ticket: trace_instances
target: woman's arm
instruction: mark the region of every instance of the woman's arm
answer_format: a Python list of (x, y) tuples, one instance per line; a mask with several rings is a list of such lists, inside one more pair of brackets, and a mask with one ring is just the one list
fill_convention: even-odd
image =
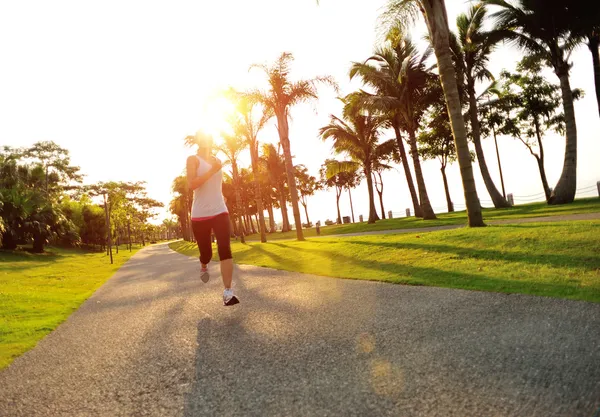
[(191, 156), (187, 158), (186, 169), (188, 183), (188, 187), (193, 190), (198, 188), (202, 186), (213, 175), (221, 169), (221, 165), (219, 161), (214, 157), (211, 161), (211, 169), (204, 174), (200, 176), (195, 175), (197, 172), (198, 160), (195, 156)]

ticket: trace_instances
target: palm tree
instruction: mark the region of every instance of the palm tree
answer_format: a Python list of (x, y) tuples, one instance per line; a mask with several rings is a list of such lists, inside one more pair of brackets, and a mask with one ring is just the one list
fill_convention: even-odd
[(358, 172), (358, 167), (354, 166), (354, 167), (343, 164), (339, 161), (332, 159), (326, 159), (320, 170), (320, 176), (321, 186), (325, 188), (335, 188), (336, 194), (337, 220), (337, 224), (342, 224), (342, 220), (339, 205), (339, 201), (344, 188), (349, 192), (350, 205), (353, 223), (355, 222), (352, 199), (351, 193), (351, 189), (356, 187), (360, 184), (361, 178)]
[(486, 188), (496, 208), (511, 207), (506, 198), (499, 192), (492, 179), (487, 166), (481, 143), (481, 133), (475, 86), (476, 81), (493, 80), (493, 76), (487, 68), (489, 57), (495, 46), (502, 38), (484, 30), (483, 26), (487, 13), (486, 7), (482, 3), (471, 6), (469, 12), (458, 15), (456, 23), (458, 30), (457, 42), (460, 47), (457, 63), (462, 69), (458, 72), (464, 77), (462, 81), (465, 85), (469, 103), (469, 114), (473, 140), (480, 169)]
[(595, 89), (598, 106), (598, 110), (600, 115), (600, 55), (599, 51), (600, 45), (600, 2), (584, 0), (572, 0), (568, 2), (569, 15), (562, 15), (564, 21), (573, 32), (574, 37), (579, 38), (580, 42), (586, 43), (591, 53), (595, 84)]
[(457, 151), (467, 210), (469, 226), (474, 227), (485, 226), (482, 215), (480, 202), (476, 190), (468, 144), (467, 132), (462, 114), (462, 109), (455, 69), (453, 65), (450, 44), (450, 33), (447, 14), (444, 0), (388, 0), (388, 5), (382, 16), (383, 23), (389, 27), (401, 25), (407, 26), (413, 23), (421, 13), (424, 16), (437, 60), (439, 73), (450, 117), (453, 134)]
[[(397, 31), (391, 31), (388, 37), (390, 44), (380, 50), (364, 64), (354, 64), (351, 71), (351, 76), (360, 75), (366, 83), (376, 88), (383, 83), (382, 78), (397, 85), (395, 89), (387, 88), (377, 94), (371, 94), (364, 92), (358, 93), (355, 97), (366, 105), (385, 112), (396, 112), (400, 116), (403, 128), (408, 134), (408, 141), (418, 187), (420, 204), (423, 214), (423, 219), (435, 219), (436, 217), (429, 200), (420, 162), (416, 137), (421, 118), (429, 104), (430, 100), (427, 87), (430, 79), (435, 76), (424, 66), (429, 54), (425, 53), (419, 57), (416, 47), (408, 37), (403, 36)], [(377, 66), (382, 67), (381, 73), (377, 75)], [(371, 65), (368, 61), (375, 61), (378, 65)], [(394, 95), (381, 95), (390, 92)]]
[(298, 202), (298, 194), (294, 176), (294, 169), (290, 144), (288, 119), (291, 107), (299, 103), (317, 99), (317, 84), (323, 83), (336, 86), (331, 77), (317, 77), (307, 80), (292, 82), (289, 77), (290, 73), (290, 67), (293, 57), (291, 53), (283, 53), (272, 66), (262, 65), (253, 65), (264, 71), (268, 78), (269, 90), (265, 91), (256, 90), (247, 94), (251, 101), (262, 103), (264, 107), (276, 117), (279, 136), (284, 153), (286, 170), (298, 240), (304, 240)]
[[(272, 116), (271, 110), (265, 108), (259, 109), (257, 103), (251, 101), (243, 94), (231, 91), (230, 94), (236, 105), (236, 112), (230, 120), (233, 131), (244, 138), (249, 147), (253, 174), (256, 179), (260, 176), (259, 170), (258, 139), (258, 134)], [(259, 226), (261, 238), (261, 242), (266, 243), (266, 229), (262, 199), (261, 180), (254, 181), (255, 189), (255, 198), (259, 219)]]
[(271, 144), (263, 144), (263, 158), (262, 160), (265, 167), (265, 171), (269, 173), (271, 187), (277, 194), (279, 200), (279, 204), (282, 214), (282, 224), (283, 222), (282, 232), (286, 232), (291, 230), (287, 210), (287, 200), (288, 190), (286, 186), (286, 172), (285, 163), (278, 149), (277, 149)]
[(537, 0), (514, 0), (514, 5), (504, 0), (484, 0), (484, 4), (497, 6), (499, 10), (492, 15), (495, 19), (496, 33), (503, 35), (505, 39), (515, 43), (552, 67), (560, 82), (566, 129), (566, 145), (563, 169), (561, 176), (551, 196), (549, 204), (563, 204), (573, 202), (576, 191), (577, 159), (577, 134), (572, 93), (569, 74), (571, 66), (569, 62), (570, 54), (579, 43), (579, 39), (561, 19), (568, 15), (567, 2), (544, 2)]
[[(390, 149), (395, 147), (394, 139), (378, 144), (380, 134), (379, 130), (386, 125), (386, 117), (371, 113), (361, 108), (356, 101), (347, 97), (341, 100), (345, 103), (342, 120), (331, 114), (330, 124), (321, 128), (320, 133), (322, 140), (333, 139), (333, 149), (338, 154), (347, 154), (352, 160), (341, 162), (338, 166), (339, 170), (344, 171), (344, 164), (350, 169), (355, 169), (360, 164), (367, 181), (369, 197), (369, 216), (368, 223), (375, 223), (378, 217), (375, 209), (372, 174), (377, 158), (388, 153)], [(328, 172), (330, 177), (338, 172)]]
[[(363, 63), (353, 63), (350, 72), (350, 78), (357, 76), (361, 77), (363, 82), (374, 88), (378, 97), (395, 97), (399, 99), (402, 96), (403, 86), (398, 82), (402, 68), (403, 63), (392, 48), (378, 49), (373, 56)], [(387, 113), (389, 118), (389, 122), (395, 133), (398, 148), (407, 183), (413, 204), (414, 212), (416, 217), (423, 217), (423, 212), (415, 188), (406, 152), (400, 131), (404, 124), (399, 109), (389, 109)], [(371, 65), (369, 61), (379, 62), (382, 65)], [(388, 41), (391, 36), (388, 33)]]
[[(232, 173), (233, 183), (235, 190), (236, 204), (239, 214), (244, 212), (240, 190), (241, 186), (237, 160), (238, 160), (239, 154), (246, 148), (246, 143), (242, 137), (240, 136), (221, 133), (224, 142), (216, 148), (225, 155), (232, 168)], [(245, 243), (245, 238), (243, 233), (241, 233), (241, 243)], [(240, 223), (241, 221), (241, 215), (240, 218)]]

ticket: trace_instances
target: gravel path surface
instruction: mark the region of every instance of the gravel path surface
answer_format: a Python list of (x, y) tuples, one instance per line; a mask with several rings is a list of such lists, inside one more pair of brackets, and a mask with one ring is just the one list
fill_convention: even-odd
[(317, 277), (247, 266), (239, 266), (236, 289), (243, 303), (228, 309), (221, 305), (221, 283), (215, 266), (211, 266), (212, 280), (206, 285), (199, 280), (198, 261), (170, 251), (166, 245), (155, 245), (138, 253), (56, 330), (0, 374), (0, 416), (210, 416), (214, 415), (267, 416), (366, 416), (592, 416), (600, 405), (600, 305), (539, 297), (408, 286)]

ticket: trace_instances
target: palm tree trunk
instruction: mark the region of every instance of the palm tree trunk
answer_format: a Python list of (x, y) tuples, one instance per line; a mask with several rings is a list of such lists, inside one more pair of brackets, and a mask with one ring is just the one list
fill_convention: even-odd
[(470, 118), (472, 127), (472, 134), (479, 166), (486, 188), (493, 202), (495, 208), (506, 208), (511, 207), (509, 203), (500, 193), (497, 189), (492, 179), (487, 166), (481, 143), (480, 127), (478, 117), (477, 101), (475, 93), (474, 82), (469, 76), (468, 79), (469, 105)]
[(374, 198), (373, 183), (370, 170), (365, 168), (365, 174), (367, 182), (369, 197), (369, 214), (368, 223), (374, 224), (378, 218), (375, 207)]
[(449, 40), (449, 30), (448, 19), (444, 0), (428, 0), (420, 2), (424, 9), (425, 18), (432, 41), (438, 64), (439, 73), (447, 105), (461, 173), (469, 224), (470, 227), (478, 227), (485, 226), (482, 215), (481, 207), (474, 180), (466, 130), (463, 117), (455, 71), (450, 53)]
[(410, 150), (413, 161), (419, 194), (419, 198), (421, 203), (421, 207), (423, 211), (423, 219), (426, 220), (436, 219), (437, 218), (431, 206), (428, 196), (421, 168), (415, 133), (413, 129), (409, 129), (409, 136)]
[(497, 136), (495, 128), (496, 127), (492, 127), (494, 138), (498, 164), (501, 182), (503, 197), (506, 198), (506, 195), (504, 182), (502, 168), (500, 158), (498, 145), (497, 140)]
[(412, 176), (408, 162), (407, 156), (398, 125), (397, 123), (393, 123), (393, 127), (396, 135), (397, 144), (400, 152), (401, 160), (412, 201), (415, 215), (415, 217), (422, 218), (423, 216), (423, 212), (419, 203)]
[(275, 222), (274, 217), (274, 212), (272, 204), (269, 204), (267, 208), (269, 215), (269, 221), (270, 229), (270, 233), (274, 233), (276, 230)]
[(594, 34), (588, 37), (588, 46), (590, 50), (592, 55), (594, 75), (596, 96), (598, 105), (599, 115), (600, 113), (600, 56), (599, 52), (600, 42), (600, 34)]
[(341, 191), (340, 193), (337, 187), (336, 188), (336, 197), (337, 215), (337, 224), (342, 224), (341, 214), (339, 204), (340, 197), (341, 195)]
[(288, 125), (287, 115), (282, 115), (278, 114), (277, 117), (280, 140), (283, 148), (289, 190), (290, 190), (292, 206), (296, 229), (297, 240), (301, 241), (305, 240), (303, 234), (300, 214), (298, 202), (298, 195), (292, 157), (288, 132), (289, 132)]
[(259, 179), (258, 158), (256, 146), (256, 143), (250, 143), (251, 155), (252, 170), (254, 175), (255, 181), (255, 197), (259, 218), (259, 225), (261, 240), (262, 244), (267, 241), (266, 236), (266, 225), (264, 217), (264, 211), (262, 202), (261, 183)]
[(563, 169), (559, 180), (554, 190), (550, 199), (549, 204), (566, 204), (574, 201), (576, 190), (577, 168), (577, 134), (574, 109), (573, 104), (573, 100), (568, 71), (568, 65), (565, 63), (561, 71), (557, 71), (560, 81), (562, 96), (566, 129), (566, 145)]
[[(231, 162), (232, 162), (233, 181), (235, 192), (236, 203), (238, 213), (242, 211), (241, 196), (239, 186), (239, 178), (236, 160), (232, 158)], [(241, 243), (245, 243), (245, 238), (243, 232), (241, 235)]]
[(350, 203), (352, 218), (352, 223), (355, 223), (354, 211), (353, 210), (353, 205), (351, 193), (351, 189), (349, 188), (348, 188)]
[(283, 225), (282, 228), (282, 232), (287, 232), (291, 230), (287, 211), (287, 202), (285, 198), (285, 194), (282, 185), (280, 193), (280, 203), (282, 214), (282, 221)]
[(443, 182), (445, 191), (446, 201), (447, 199), (448, 212), (454, 212), (454, 207), (450, 196), (448, 183), (446, 173), (446, 166), (442, 165), (441, 169), (441, 173), (443, 178)]

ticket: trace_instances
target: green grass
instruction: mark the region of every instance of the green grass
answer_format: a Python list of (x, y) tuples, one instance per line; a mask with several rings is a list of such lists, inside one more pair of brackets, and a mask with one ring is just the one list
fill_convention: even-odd
[[(505, 209), (497, 209), (489, 208), (483, 210), (483, 216), (487, 221), (499, 220), (577, 214), (600, 212), (600, 198), (578, 199), (570, 204), (555, 206), (550, 206), (545, 203), (535, 203), (520, 205)], [(462, 224), (467, 224), (467, 216), (465, 211), (438, 214), (438, 219), (426, 221), (414, 217), (380, 220), (374, 224), (360, 223), (326, 226), (321, 227), (321, 236), (374, 231), (404, 229)], [(296, 237), (296, 231), (282, 233), (278, 232), (267, 236), (267, 240), (293, 239)], [(315, 227), (303, 230), (306, 238), (316, 236)], [(246, 240), (260, 240), (260, 235), (249, 235)]]
[(134, 247), (131, 253), (122, 246), (118, 255), (113, 251), (114, 265), (110, 264), (108, 257), (103, 253), (51, 248), (44, 254), (34, 254), (23, 251), (6, 252), (0, 251), (0, 369), (6, 367), (18, 356), (35, 346), (37, 342), (59, 325), (75, 310), (101, 285), (140, 248)]
[[(600, 302), (600, 220), (492, 226), (486, 228), (460, 229), (439, 232), (314, 239), (303, 242), (294, 241), (240, 244), (233, 243), (234, 260), (239, 263), (334, 277), (383, 281), (402, 284), (423, 285), (511, 293), (521, 293), (589, 301)], [(197, 248), (192, 244), (181, 241), (169, 244), (172, 249), (191, 256), (197, 256)]]

